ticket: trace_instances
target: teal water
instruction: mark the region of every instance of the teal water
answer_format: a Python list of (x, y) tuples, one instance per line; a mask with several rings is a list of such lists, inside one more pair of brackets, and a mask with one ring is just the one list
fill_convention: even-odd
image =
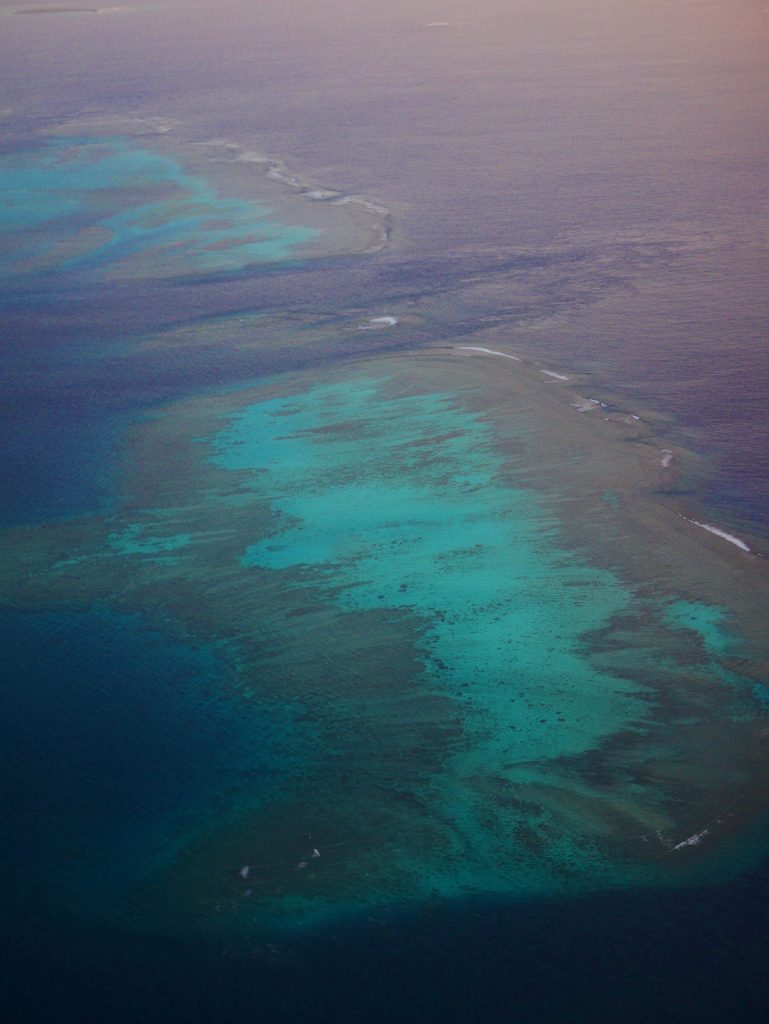
[[(709, 672), (738, 692), (742, 690), (750, 693), (753, 699), (764, 714), (769, 713), (769, 681), (757, 682), (746, 678), (727, 666), (729, 661), (746, 656), (745, 644), (730, 630), (725, 609), (691, 601), (677, 601), (666, 608), (666, 619), (671, 626), (694, 633), (702, 647)], [(742, 713), (752, 715), (755, 707), (750, 707)]]
[(667, 610), (667, 618), (671, 625), (691, 631), (699, 637), (706, 652), (713, 657), (723, 657), (740, 654), (739, 640), (726, 628), (726, 616), (723, 609), (691, 601), (680, 601), (671, 605)]
[(387, 399), (374, 380), (318, 387), (295, 399), (276, 399), (248, 407), (216, 440), (218, 465), (260, 473), (257, 494), (265, 495), (285, 526), (278, 534), (257, 540), (244, 552), (244, 564), (276, 569), (297, 569), (334, 591), (334, 599), (345, 610), (405, 609), (425, 622), (422, 657), (433, 682), (447, 692), (462, 696), (470, 716), (491, 717), (496, 730), (475, 754), (481, 760), (529, 763), (584, 751), (625, 723), (646, 717), (647, 703), (627, 681), (598, 673), (581, 650), (581, 638), (630, 604), (632, 593), (610, 574), (592, 568), (558, 546), (558, 524), (532, 492), (514, 488), (501, 479), (502, 464), (488, 427), (444, 393)]
[(318, 235), (316, 228), (284, 225), (270, 218), (269, 210), (247, 199), (222, 197), (207, 181), (186, 171), (178, 161), (123, 138), (64, 138), (50, 139), (37, 148), (13, 152), (0, 158), (0, 226), (6, 238), (0, 253), (0, 273), (7, 280), (33, 280), (42, 273), (87, 272), (93, 274), (160, 278), (238, 270), (248, 265), (284, 261), (294, 254), (295, 249)]

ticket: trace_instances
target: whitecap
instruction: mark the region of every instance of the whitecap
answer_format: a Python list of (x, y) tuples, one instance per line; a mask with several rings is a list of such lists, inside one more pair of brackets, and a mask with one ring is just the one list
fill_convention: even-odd
[(672, 852), (689, 847), (699, 845), (703, 838), (709, 834), (710, 830), (707, 828), (693, 835), (672, 847)]
[(571, 380), (568, 376), (551, 371), (542, 369), (540, 372), (552, 378), (559, 380), (566, 381)]
[(398, 324), (398, 318), (389, 315), (387, 316), (382, 316), (369, 318), (366, 324), (359, 325), (359, 330), (363, 330), (380, 329), (386, 327), (391, 327)]
[(347, 205), (352, 204), (359, 205), (370, 212), (376, 213), (384, 216), (388, 216), (390, 212), (388, 208), (371, 200), (366, 199), (363, 197), (355, 195), (345, 195), (340, 198), (333, 200), (333, 205)]
[(751, 549), (744, 541), (733, 535), (716, 527), (687, 518), (689, 517), (681, 516), (686, 521), (703, 529), (723, 539), (736, 546), (747, 553), (751, 553)]
[(503, 357), (517, 361), (521, 361), (520, 357), (507, 353), (502, 352), (479, 346), (457, 346), (458, 349), (466, 351), (473, 351)]

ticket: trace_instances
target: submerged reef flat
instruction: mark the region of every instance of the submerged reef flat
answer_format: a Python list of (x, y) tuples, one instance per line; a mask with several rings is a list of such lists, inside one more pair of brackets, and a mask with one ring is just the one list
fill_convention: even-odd
[(50, 139), (40, 147), (4, 157), (0, 168), (0, 182), (13, 207), (2, 217), (14, 241), (0, 264), (2, 276), (19, 281), (39, 281), (41, 275), (101, 275), (109, 279), (165, 278), (193, 274), (213, 274), (241, 269), (250, 264), (284, 261), (292, 251), (317, 233), (312, 227), (290, 227), (270, 217), (267, 210), (248, 201), (224, 198), (205, 180), (187, 172), (179, 163), (123, 138), (66, 137)]
[(378, 252), (389, 240), (392, 226), (390, 208), (370, 197), (351, 194), (340, 189), (334, 183), (322, 184), (309, 180), (292, 169), (281, 159), (225, 138), (202, 138), (190, 135), (183, 125), (174, 118), (152, 117), (85, 118), (60, 124), (48, 133), (51, 138), (63, 137), (116, 138), (128, 140), (182, 166), (190, 174), (204, 180), (220, 199), (266, 205), (270, 218), (288, 227), (312, 229), (302, 243), (301, 256), (327, 256)]
[(0, 254), (0, 274), (14, 289), (50, 287), (49, 275), (56, 275), (60, 288), (84, 280), (132, 281), (227, 277), (290, 261), (367, 251), (383, 243), (387, 210), (343, 195), (330, 202), (314, 201), (312, 188), (279, 171), (277, 162), (265, 160), (258, 164), (238, 159), (238, 148), (218, 145), (191, 146), (176, 139), (172, 125), (155, 119), (113, 123), (85, 122), (61, 127), (47, 137), (0, 158), (0, 185), (8, 201), (0, 218), (9, 241)]
[[(264, 378), (259, 385), (170, 404), (134, 429), (123, 451), (122, 497), (112, 514), (4, 532), (0, 594), (5, 604), (25, 609), (103, 607), (140, 616), (188, 644), (203, 641), (221, 657), (220, 682), (234, 708), (281, 708), (281, 742), (226, 804), (203, 796), (173, 845), (147, 858), (141, 878), (117, 899), (90, 908), (146, 928), (284, 931), (389, 905), (493, 894), (511, 898), (571, 894), (618, 886), (708, 881), (730, 871), (730, 835), (766, 809), (768, 761), (765, 611), (769, 590), (765, 561), (688, 522), (675, 503), (674, 468), (642, 420), (579, 397), (565, 375), (530, 364), (513, 353), (460, 340), (455, 345)], [(300, 771), (291, 756), (291, 728), (304, 754)]]

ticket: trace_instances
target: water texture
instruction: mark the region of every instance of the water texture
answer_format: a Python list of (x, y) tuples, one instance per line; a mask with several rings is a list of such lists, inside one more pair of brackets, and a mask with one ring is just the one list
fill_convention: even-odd
[[(764, 1021), (767, 1002), (766, 651), (767, 425), (767, 12), (749, 0), (506, 3), (415, 0), (347, 5), (331, 0), (134, 3), (84, 11), (0, 3), (0, 230), (3, 506), (0, 551), (3, 839), (1, 859), (3, 1010), (11, 1021), (406, 1021)], [(681, 518), (681, 514), (747, 539), (753, 557)]]

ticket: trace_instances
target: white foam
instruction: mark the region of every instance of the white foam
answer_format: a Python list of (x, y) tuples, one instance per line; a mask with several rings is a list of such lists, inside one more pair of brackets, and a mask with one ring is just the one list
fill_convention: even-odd
[(590, 399), (580, 400), (580, 403), (570, 403), (573, 408), (575, 408), (578, 412), (582, 413), (594, 410), (602, 404), (596, 400)]
[(709, 834), (710, 830), (711, 829), (707, 828), (693, 835), (672, 847), (672, 852), (689, 847), (699, 845), (703, 838)]
[(363, 197), (355, 195), (346, 195), (333, 201), (333, 205), (348, 205), (352, 204), (361, 206), (368, 211), (383, 215), (389, 215), (388, 208), (371, 200), (366, 199)]
[(564, 381), (571, 380), (568, 376), (551, 371), (545, 370), (541, 370), (540, 372), (552, 378)]
[(743, 541), (737, 537), (726, 532), (716, 527), (690, 519), (684, 516), (681, 517), (686, 521), (703, 529), (731, 543), (747, 553), (751, 553), (750, 547)]
[(517, 361), (521, 361), (520, 357), (510, 354), (477, 346), (457, 346), (457, 348), (467, 351), (473, 351), (503, 357)]
[(248, 879), (250, 872), (250, 866), (243, 866), (239, 872), (240, 876), (244, 879)]
[(293, 188), (301, 188), (305, 186), (304, 182), (296, 176), (286, 173), (274, 165), (271, 165), (266, 173), (268, 177), (288, 185)]
[(662, 451), (661, 465), (663, 468), (667, 468), (670, 466), (673, 459), (673, 452), (667, 449)]
[[(270, 165), (272, 161), (258, 153), (250, 151), (242, 151), (236, 153), (235, 159), (240, 162), (248, 163), (265, 164)], [(228, 144), (226, 147), (230, 152), (234, 152), (239, 148)]]
[(366, 324), (359, 325), (359, 330), (369, 330), (395, 326), (399, 323), (398, 318), (392, 316), (382, 316), (378, 317), (369, 318)]

